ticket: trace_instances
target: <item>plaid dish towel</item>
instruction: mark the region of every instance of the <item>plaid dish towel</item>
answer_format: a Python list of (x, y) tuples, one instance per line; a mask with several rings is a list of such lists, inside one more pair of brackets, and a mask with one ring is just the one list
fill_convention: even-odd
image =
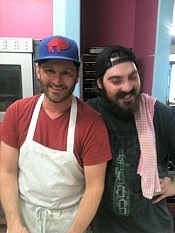
[(154, 106), (156, 99), (146, 94), (142, 94), (141, 96), (141, 100), (139, 105), (139, 109), (136, 111), (134, 115), (136, 124), (140, 146), (141, 153), (139, 162), (137, 172), (141, 177), (141, 184), (143, 196), (149, 199), (152, 199), (154, 192), (160, 192), (161, 190), (158, 171), (157, 162), (156, 141), (154, 127), (153, 122), (154, 110)]

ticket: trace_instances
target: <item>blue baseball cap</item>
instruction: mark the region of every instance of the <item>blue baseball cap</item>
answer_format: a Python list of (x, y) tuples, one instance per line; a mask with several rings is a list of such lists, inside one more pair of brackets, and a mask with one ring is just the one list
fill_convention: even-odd
[(52, 59), (57, 59), (73, 61), (79, 65), (80, 63), (78, 52), (78, 48), (76, 42), (73, 40), (66, 37), (60, 36), (56, 35), (58, 36), (52, 36), (45, 38), (40, 42), (39, 49), (38, 58), (33, 60), (35, 61), (33, 62), (39, 62), (43, 60)]

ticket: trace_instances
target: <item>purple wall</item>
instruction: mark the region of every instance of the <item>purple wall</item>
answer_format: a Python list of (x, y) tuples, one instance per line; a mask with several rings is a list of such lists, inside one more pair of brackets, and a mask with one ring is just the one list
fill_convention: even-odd
[(23, 0), (7, 0), (3, 1), (1, 0), (0, 3), (0, 37), (27, 37), (36, 39), (40, 39), (46, 36), (53, 34), (53, 1), (49, 0), (29, 0), (31, 1)]
[(151, 95), (152, 88), (152, 84), (155, 48), (156, 36), (157, 15), (158, 5), (158, 0), (112, 0), (94, 0), (93, 3), (87, 0), (83, 0), (81, 4), (81, 50), (82, 54), (88, 47), (97, 46), (106, 46), (112, 44), (120, 44), (128, 47), (132, 47), (135, 53), (139, 60), (140, 66), (139, 66), (142, 79), (143, 91)]
[[(96, 46), (104, 46), (112, 44), (122, 44), (129, 47), (133, 47), (134, 42), (135, 12), (136, 4), (136, 0), (117, 0), (119, 1), (113, 0), (94, 0), (92, 5), (92, 2), (87, 0), (83, 0), (81, 4), (82, 9), (81, 12), (81, 48), (82, 52), (89, 47)], [(128, 2), (130, 3), (128, 8)]]
[(157, 20), (158, 6), (158, 0), (137, 0), (136, 9), (135, 26), (134, 45), (133, 47), (138, 59), (141, 66), (141, 70), (140, 72), (142, 80), (143, 91), (151, 95), (152, 89), (153, 72), (154, 66), (155, 51), (156, 35)]

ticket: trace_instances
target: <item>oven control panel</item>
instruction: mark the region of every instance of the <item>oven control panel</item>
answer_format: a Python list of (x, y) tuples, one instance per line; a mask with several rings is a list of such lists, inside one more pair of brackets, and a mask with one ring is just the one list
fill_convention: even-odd
[(7, 52), (24, 53), (22, 52), (27, 53), (32, 53), (33, 51), (33, 39), (29, 38), (0, 38), (0, 53), (3, 52)]

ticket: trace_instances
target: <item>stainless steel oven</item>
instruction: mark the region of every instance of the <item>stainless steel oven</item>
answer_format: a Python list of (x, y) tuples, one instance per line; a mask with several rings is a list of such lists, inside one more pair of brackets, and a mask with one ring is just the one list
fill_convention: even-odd
[(34, 83), (33, 76), (34, 78), (33, 64), (32, 59), (33, 61), (33, 40), (29, 38), (0, 38), (0, 123), (2, 120), (6, 110), (10, 104), (19, 99), (31, 96), (34, 94)]

